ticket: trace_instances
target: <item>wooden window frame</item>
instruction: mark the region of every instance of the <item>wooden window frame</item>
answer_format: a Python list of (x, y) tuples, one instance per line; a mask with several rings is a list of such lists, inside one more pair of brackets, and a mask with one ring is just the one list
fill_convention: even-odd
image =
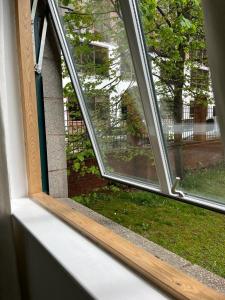
[(168, 294), (178, 299), (207, 299), (216, 300), (225, 299), (225, 296), (212, 289), (209, 288), (147, 252), (121, 237), (110, 230), (71, 208), (58, 200), (42, 192), (40, 153), (38, 130), (38, 126), (36, 96), (34, 66), (33, 49), (31, 23), (30, 0), (15, 0), (15, 4), (17, 24), (17, 38), (20, 75), (21, 102), (23, 116), (24, 134), (26, 155), (28, 190), (28, 196), (78, 231), (105, 249), (128, 266), (151, 282), (155, 284)]

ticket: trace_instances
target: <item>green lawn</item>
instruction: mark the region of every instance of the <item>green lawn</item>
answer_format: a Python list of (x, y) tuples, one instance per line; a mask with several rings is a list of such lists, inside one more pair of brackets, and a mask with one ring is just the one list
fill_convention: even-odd
[(186, 191), (190, 191), (190, 193), (191, 193), (205, 197), (213, 198), (222, 202), (225, 203), (225, 168), (224, 164), (220, 164), (209, 169), (205, 168), (196, 171), (188, 172), (185, 178), (183, 186)]
[[(190, 261), (203, 267), (225, 278), (225, 216), (220, 214), (179, 202), (157, 195), (146, 192), (134, 190), (123, 191), (115, 188), (108, 191), (100, 191), (85, 195), (74, 197), (75, 200), (83, 204), (97, 212), (128, 228), (154, 242)], [(200, 175), (199, 181), (199, 185), (207, 189)], [(189, 180), (189, 187), (194, 183), (196, 188), (196, 179)], [(211, 193), (211, 183), (209, 188)]]

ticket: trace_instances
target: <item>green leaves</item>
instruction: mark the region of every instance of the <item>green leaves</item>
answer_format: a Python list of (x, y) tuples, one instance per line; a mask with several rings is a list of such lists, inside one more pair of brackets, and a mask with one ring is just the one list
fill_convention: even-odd
[(69, 0), (61, 0), (60, 3), (66, 6), (68, 6), (71, 1)]
[(75, 161), (73, 165), (74, 170), (77, 172), (79, 171), (81, 166), (79, 162)]
[(185, 32), (185, 31), (190, 29), (191, 27), (192, 29), (192, 22), (184, 17), (185, 16), (181, 16), (180, 18), (180, 22), (182, 30)]
[[(123, 95), (117, 93), (118, 85), (124, 81), (135, 82), (134, 72), (130, 67), (131, 62), (122, 23), (122, 19), (118, 5), (118, 1), (95, 0), (91, 1), (63, 0), (60, 2), (66, 5), (71, 4), (65, 15), (65, 20), (67, 35), (72, 45), (76, 63), (84, 93), (86, 97), (86, 102), (98, 139), (103, 146), (108, 146), (114, 140), (114, 144), (120, 143), (129, 144), (128, 139), (135, 141), (146, 135), (143, 117), (135, 103), (135, 93), (130, 86), (128, 91), (133, 93), (131, 101), (126, 90)], [(201, 92), (198, 88), (194, 92), (191, 83), (190, 72), (196, 64), (197, 59), (192, 52), (200, 52), (205, 49), (202, 8), (200, 0), (139, 0), (138, 2), (148, 51), (152, 58), (155, 86), (159, 101), (170, 114), (178, 115), (176, 108), (182, 106), (186, 98), (193, 100), (206, 95), (209, 103), (208, 91)], [(68, 157), (74, 160), (73, 169), (81, 174), (89, 173), (94, 174), (100, 173), (97, 167), (86, 163), (89, 159), (94, 158), (92, 146), (86, 132), (77, 132), (73, 135), (68, 133), (68, 144), (67, 148)], [(64, 94), (68, 99), (67, 107), (70, 113), (70, 118), (75, 121), (80, 117), (80, 113), (77, 98), (71, 85), (69, 82), (64, 89)], [(143, 155), (141, 148), (137, 149), (132, 148), (132, 142), (128, 151), (119, 154), (115, 150), (115, 155), (124, 160), (131, 160), (139, 155)], [(124, 101), (126, 109), (126, 119), (122, 120), (124, 124), (123, 133), (117, 133), (120, 129), (120, 111)], [(68, 77), (66, 67), (63, 74)], [(124, 71), (120, 70), (123, 62)], [(76, 145), (75, 151), (70, 150)], [(104, 45), (97, 48), (98, 44)]]
[(85, 153), (85, 151), (78, 153), (76, 156), (77, 159), (82, 162), (84, 161)]
[[(155, 76), (155, 82), (156, 92), (160, 100), (165, 102), (165, 105), (169, 110), (176, 109), (178, 101), (182, 105), (184, 100), (183, 96), (188, 97), (193, 101), (204, 93), (209, 104), (211, 100), (208, 90), (201, 89), (195, 90), (191, 84), (190, 72), (199, 62), (199, 57), (192, 55), (197, 52), (201, 57), (201, 53), (206, 49), (203, 21), (203, 12), (200, 0), (159, 0), (155, 1), (147, 0), (141, 0), (139, 7), (141, 11), (141, 16), (144, 29), (146, 42), (149, 50), (153, 58), (153, 72)], [(207, 58), (199, 63), (207, 65)], [(178, 100), (177, 94), (181, 95), (179, 100)]]

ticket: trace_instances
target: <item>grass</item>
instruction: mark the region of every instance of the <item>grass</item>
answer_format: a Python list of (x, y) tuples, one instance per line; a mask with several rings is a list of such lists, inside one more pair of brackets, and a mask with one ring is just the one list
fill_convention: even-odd
[(192, 194), (199, 195), (205, 197), (213, 198), (220, 201), (221, 202), (225, 203), (225, 169), (224, 164), (221, 164), (216, 166), (209, 169), (206, 168), (195, 171), (194, 171), (187, 173), (183, 186), (185, 190), (191, 192)]
[[(152, 241), (177, 254), (195, 264), (197, 264), (225, 278), (225, 216), (205, 209), (182, 203), (157, 195), (142, 191), (132, 190), (124, 191), (114, 187), (108, 191), (102, 190), (85, 195), (74, 197), (75, 200), (101, 214), (126, 227)], [(187, 178), (187, 184), (186, 189), (193, 188), (193, 184), (196, 189), (201, 190), (207, 195), (213, 193), (211, 185), (215, 180), (209, 170), (209, 174), (202, 175), (200, 173), (195, 176), (189, 174), (190, 179)], [(221, 195), (225, 195), (225, 186), (221, 191), (221, 183), (219, 191)], [(210, 186), (207, 186), (207, 178), (210, 178)], [(225, 178), (225, 170), (224, 173), (222, 178)], [(222, 173), (220, 169), (220, 177)]]

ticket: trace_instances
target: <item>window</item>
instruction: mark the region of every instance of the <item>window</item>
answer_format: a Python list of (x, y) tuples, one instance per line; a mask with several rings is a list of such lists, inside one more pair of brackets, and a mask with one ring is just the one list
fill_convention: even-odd
[[(185, 4), (174, 6), (173, 1), (164, 8), (164, 1), (159, 1), (157, 7), (144, 1), (121, 2), (114, 6), (111, 1), (98, 0), (92, 1), (80, 1), (79, 8), (84, 14), (90, 10), (94, 12), (87, 21), (79, 17), (75, 23), (67, 23), (69, 12), (79, 9), (76, 3), (64, 17), (65, 37), (54, 0), (49, 0), (50, 10), (72, 81), (75, 89), (102, 174), (105, 177), (157, 192), (161, 192), (175, 198), (209, 207), (223, 210), (225, 201), (222, 187), (212, 192), (207, 186), (215, 184), (212, 174), (224, 168), (223, 148), (219, 131), (212, 130), (212, 125), (207, 118), (207, 107), (211, 104), (215, 105), (206, 57), (202, 6), (197, 2), (192, 3), (188, 16), (179, 13), (186, 9)], [(86, 73), (80, 74), (79, 70), (81, 58), (80, 47), (82, 43), (88, 44), (89, 54), (81, 57), (87, 67), (91, 61), (95, 66), (95, 71), (100, 77), (92, 78)], [(145, 164), (156, 172), (136, 172), (142, 166), (138, 164), (137, 153), (145, 157)], [(121, 168), (121, 157), (129, 155), (136, 159), (128, 161)], [(195, 176), (200, 176), (205, 183), (201, 186), (193, 183)], [(192, 53), (201, 53), (201, 61), (204, 56), (204, 68), (198, 66), (199, 56)], [(124, 76), (125, 69), (134, 70), (131, 77)], [(125, 125), (122, 139), (118, 129)], [(210, 143), (212, 139), (219, 145), (214, 149)], [(67, 43), (73, 44), (72, 58)], [(98, 31), (93, 30), (93, 25), (98, 22)], [(107, 42), (107, 49), (98, 46)], [(185, 117), (187, 106), (189, 110), (189, 118)], [(146, 135), (148, 139), (147, 145), (143, 146)], [(100, 78), (105, 73), (109, 73), (107, 78)], [(104, 12), (109, 17), (104, 20)], [(209, 138), (208, 131), (212, 133)], [(210, 150), (210, 162), (208, 156)]]
[[(75, 214), (77, 221), (77, 229), (83, 231), (86, 235), (90, 236), (96, 240), (96, 233), (100, 228), (96, 227), (96, 223), (94, 226), (90, 226), (94, 223), (88, 223), (87, 219), (83, 220), (80, 216), (67, 207), (66, 207), (61, 204), (55, 199), (53, 199), (45, 194), (41, 193), (40, 174), (40, 165), (38, 165), (39, 151), (37, 151), (38, 145), (38, 141), (36, 131), (37, 125), (32, 118), (36, 118), (35, 104), (34, 106), (35, 101), (34, 92), (33, 94), (30, 92), (34, 91), (34, 82), (27, 85), (27, 82), (31, 82), (29, 76), (32, 75), (32, 71), (31, 72), (27, 72), (27, 66), (30, 66), (29, 70), (32, 70), (32, 59), (31, 55), (27, 57), (26, 52), (20, 51), (20, 56), (22, 68), (23, 74), (25, 77), (25, 82), (23, 76), (22, 79), (23, 93), (26, 95), (23, 95), (24, 111), (24, 120), (25, 118), (24, 126), (26, 127), (25, 131), (26, 137), (26, 142), (27, 158), (29, 175), (28, 179), (29, 189), (29, 194), (31, 195), (46, 207), (47, 207), (53, 211), (59, 216), (67, 215), (67, 221), (74, 225), (74, 220), (72, 220)], [(140, 251), (132, 250), (132, 246), (120, 240), (117, 246), (115, 246), (114, 236), (110, 235), (112, 239), (112, 244), (110, 244), (105, 235), (104, 229), (100, 229), (100, 239), (98, 236), (97, 241), (109, 249), (113, 249), (126, 261), (132, 261), (133, 257), (137, 258), (133, 260), (135, 266), (138, 266), (139, 270), (142, 269), (142, 273), (146, 276), (149, 262), (148, 260), (149, 256), (147, 255), (142, 258), (142, 252)], [(25, 48), (24, 45), (25, 41), (23, 40), (24, 36), (22, 33), (30, 34), (28, 29), (27, 31), (27, 21), (24, 17), (24, 12), (21, 8), (18, 0), (17, 7), (18, 12), (19, 10), (19, 32), (20, 32), (19, 36), (20, 44), (19, 43), (20, 50)], [(76, 90), (79, 95), (80, 91), (80, 85), (78, 79), (76, 82), (77, 77), (72, 77), (77, 74), (72, 72), (75, 71), (71, 67), (69, 59), (71, 58), (67, 51), (67, 47), (64, 48), (65, 44), (64, 35), (58, 31), (58, 37), (59, 37), (64, 54), (67, 54), (68, 56), (65, 55), (66, 61), (70, 70), (70, 74), (73, 79), (73, 83), (75, 83)], [(137, 95), (141, 94), (141, 100), (144, 98), (143, 89), (137, 89), (144, 82), (140, 79), (139, 83), (134, 85), (129, 93), (127, 97), (133, 96), (136, 100)], [(61, 29), (60, 24), (57, 20), (57, 15), (53, 1), (49, 1), (50, 8), (52, 9), (51, 11), (55, 26), (57, 30)], [(99, 88), (97, 96), (101, 96), (99, 101), (102, 102), (107, 101), (107, 97), (105, 98), (106, 94), (100, 94), (101, 90)], [(154, 137), (155, 127), (159, 125), (157, 120), (149, 124), (155, 125), (153, 127), (154, 130), (149, 135)], [(159, 134), (159, 138), (155, 141), (153, 140), (158, 148), (160, 145), (161, 138)], [(157, 264), (157, 271), (155, 275), (154, 273), (154, 278), (158, 277), (156, 276), (161, 267), (161, 263)], [(178, 280), (176, 285), (178, 286), (178, 290), (182, 289), (183, 284), (180, 284), (180, 280)], [(27, 43), (27, 48), (29, 48), (31, 54), (32, 43)], [(82, 93), (79, 97), (81, 107), (83, 102)], [(167, 284), (167, 282), (162, 286), (167, 285), (170, 289), (174, 282)], [(160, 182), (160, 187), (163, 177), (165, 180), (165, 174), (160, 174), (161, 181)], [(179, 297), (182, 294), (172, 291), (174, 295)], [(145, 102), (142, 103), (148, 112), (148, 107)], [(123, 251), (123, 250), (133, 254), (127, 256)], [(87, 95), (91, 102), (93, 95)], [(90, 125), (89, 129), (89, 133), (92, 134), (93, 132), (91, 131), (92, 127)], [(89, 126), (88, 122), (89, 118), (86, 118), (86, 124)], [(141, 262), (139, 261), (140, 257), (142, 261), (142, 267), (140, 267)], [(136, 77), (143, 76), (142, 72)], [(142, 87), (146, 89), (147, 85), (144, 84)], [(138, 65), (140, 61), (140, 57), (138, 55)], [(180, 276), (181, 281), (186, 279)], [(203, 291), (201, 287), (200, 290), (204, 295), (204, 289)], [(154, 269), (154, 264), (149, 268)], [(87, 113), (84, 108), (82, 112)], [(29, 5), (27, 6), (28, 10), (25, 12), (29, 11)], [(151, 106), (151, 109), (155, 108), (155, 106)], [(164, 152), (160, 149), (160, 154)], [(159, 280), (161, 285), (163, 280)], [(154, 153), (156, 153), (156, 148), (155, 146)], [(122, 107), (119, 107), (118, 111), (122, 111), (119, 109)], [(136, 68), (135, 66), (136, 73), (138, 73)], [(187, 287), (185, 283), (184, 288)], [(185, 295), (189, 293), (190, 292), (186, 292)], [(24, 31), (21, 30), (22, 26)], [(131, 46), (133, 53), (134, 50)], [(133, 255), (132, 259), (129, 258)], [(164, 273), (162, 268), (162, 274)], [(179, 274), (175, 276), (179, 277)], [(28, 58), (29, 60), (29, 65), (28, 64)], [(91, 84), (90, 80), (88, 83)], [(152, 114), (151, 116), (150, 121), (152, 118)], [(143, 120), (140, 118), (141, 122)], [(136, 66), (136, 62), (134, 65)], [(97, 148), (94, 150), (98, 150)]]
[[(198, 196), (224, 203), (223, 197), (216, 188), (214, 191), (207, 189), (207, 185), (211, 186), (220, 180), (220, 170), (224, 167), (223, 148), (221, 137), (216, 129), (217, 125), (217, 121), (210, 117), (211, 108), (216, 105), (209, 75), (208, 59), (206, 50), (205, 36), (203, 20), (203, 10), (200, 2), (192, 3), (188, 14), (184, 14), (189, 4), (179, 4), (176, 6), (173, 1), (170, 1), (171, 5), (164, 8), (164, 1), (158, 1), (156, 6), (152, 6), (144, 1), (138, 1), (139, 9), (141, 13), (141, 21), (143, 25), (143, 32), (146, 43), (146, 47), (153, 53), (151, 63), (156, 94), (156, 101), (158, 104), (171, 171), (172, 181), (174, 181), (176, 177), (180, 177), (180, 189), (185, 193), (185, 197), (190, 197)], [(169, 121), (165, 118), (166, 112), (170, 112), (171, 133), (168, 139), (168, 129), (165, 125)], [(197, 183), (196, 176), (201, 176), (202, 185)], [(212, 141), (217, 145), (216, 148), (212, 147)], [(153, 16), (149, 25), (149, 15)], [(149, 14), (144, 13), (148, 8)], [(211, 124), (215, 122), (215, 127)]]
[(127, 53), (125, 52), (120, 54), (120, 69), (122, 80), (128, 80), (132, 81), (132, 77), (134, 76), (134, 71), (132, 63), (129, 59), (127, 61)]
[(202, 65), (205, 65), (205, 67), (208, 63), (207, 51), (206, 49), (202, 49), (202, 47), (196, 47), (196, 49), (191, 49), (190, 54), (192, 60)]
[(191, 88), (193, 88), (193, 90), (197, 90), (203, 92), (209, 91), (209, 70), (205, 69), (198, 68), (194, 67), (196, 68), (192, 68), (191, 73)]
[[(94, 12), (88, 21), (84, 18), (77, 22), (75, 26), (71, 28), (71, 24), (67, 23), (69, 11), (64, 17), (64, 28), (68, 42), (72, 44), (73, 50), (72, 49), (74, 65), (69, 67), (78, 69), (76, 76), (80, 83), (80, 96), (81, 106), (89, 134), (95, 149), (102, 174), (107, 177), (119, 179), (123, 182), (129, 181), (141, 186), (151, 187), (158, 191), (158, 179), (155, 170), (154, 158), (152, 148), (149, 139), (147, 139), (146, 147), (143, 148), (141, 135), (146, 135), (150, 129), (147, 124), (139, 86), (135, 75), (125, 76), (124, 72), (132, 73), (130, 71), (134, 68), (131, 55), (127, 36), (119, 6), (115, 11), (115, 7), (111, 1), (97, 1), (85, 1), (81, 2), (79, 7), (84, 13), (90, 10)], [(81, 52), (83, 51), (88, 59), (83, 59), (84, 68), (89, 68), (89, 63), (94, 61), (96, 73), (96, 75), (101, 75), (92, 78), (88, 72), (79, 72), (81, 64)], [(143, 156), (145, 161), (153, 170), (153, 172), (136, 172), (143, 164)], [(126, 124), (124, 121), (123, 106), (125, 102), (128, 111)], [(91, 25), (101, 21), (104, 26), (99, 26), (96, 32)], [(129, 67), (127, 71), (121, 72), (121, 66), (124, 64)], [(78, 30), (72, 30), (80, 27), (85, 27), (85, 32)], [(108, 69), (108, 77), (101, 76)], [(112, 11), (112, 13), (108, 15), (107, 11)], [(103, 29), (108, 26), (107, 32)], [(74, 10), (78, 9), (74, 4)], [(110, 34), (110, 41), (107, 39)], [(82, 39), (83, 43), (79, 44)], [(76, 45), (75, 41), (79, 41)], [(85, 47), (82, 51), (81, 47)]]
[(77, 65), (79, 72), (83, 73), (87, 76), (97, 76), (95, 75), (104, 76), (108, 76), (109, 72), (108, 53), (108, 48), (100, 46), (93, 44), (88, 44), (82, 43), (75, 46), (75, 48), (79, 54), (80, 51), (80, 54), (77, 59), (78, 62)]

